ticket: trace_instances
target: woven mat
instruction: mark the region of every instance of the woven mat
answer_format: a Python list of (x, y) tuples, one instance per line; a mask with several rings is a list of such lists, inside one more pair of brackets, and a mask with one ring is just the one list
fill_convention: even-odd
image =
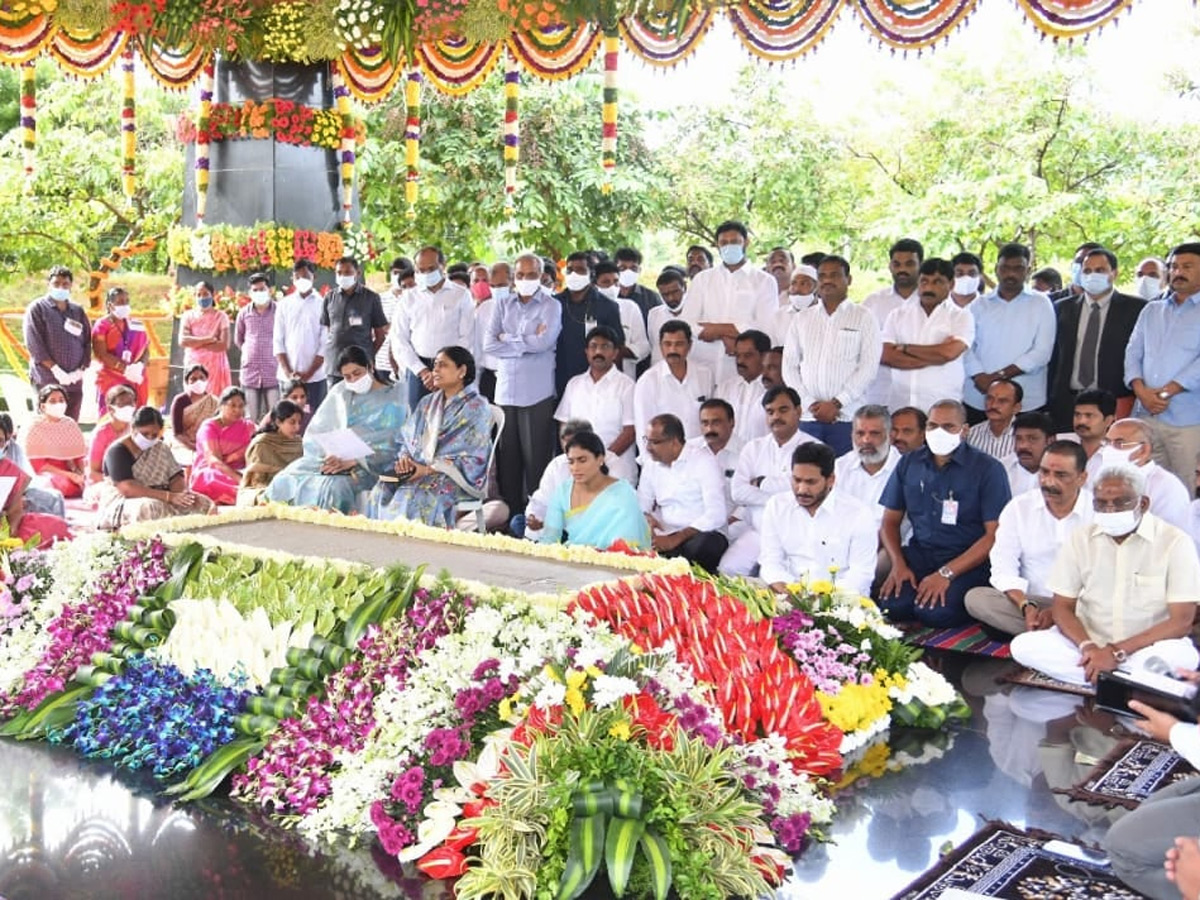
[(1133, 809), (1153, 793), (1178, 781), (1196, 775), (1196, 770), (1168, 745), (1151, 740), (1131, 740), (1120, 742), (1080, 783), (1069, 789), (1056, 789), (1054, 793), (1060, 793), (1093, 805), (1102, 805), (1109, 808), (1120, 806)]
[(1100, 861), (1089, 861), (1086, 856), (1094, 850), (1076, 845), (1078, 858), (1045, 850), (1048, 841), (1065, 839), (1045, 832), (1020, 830), (1004, 823), (991, 823), (979, 831), (891, 900), (933, 900), (952, 888), (978, 896), (1026, 900), (1033, 898), (1094, 898), (1098, 900), (1143, 900), (1143, 895), (1125, 886), (1104, 862), (1103, 854), (1095, 853)]
[(1095, 696), (1095, 688), (1089, 685), (1080, 685), (1055, 679), (1038, 671), (1017, 665), (1012, 671), (997, 677), (998, 682), (1008, 683), (1089, 697)]
[(905, 638), (908, 642), (921, 646), (970, 654), (1006, 659), (1011, 658), (1009, 643), (993, 639), (977, 624), (951, 628), (933, 628), (914, 624), (907, 626), (900, 626), (905, 632)]

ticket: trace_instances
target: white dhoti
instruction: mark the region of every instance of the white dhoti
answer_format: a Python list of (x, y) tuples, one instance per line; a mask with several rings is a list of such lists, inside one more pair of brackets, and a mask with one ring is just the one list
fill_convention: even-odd
[[(1080, 649), (1056, 627), (1041, 631), (1025, 632), (1014, 637), (1011, 643), (1012, 658), (1025, 666), (1042, 672), (1061, 681), (1082, 685), (1088, 683), (1083, 668), (1079, 663)], [(1200, 653), (1189, 638), (1161, 640), (1131, 654), (1121, 668), (1132, 670), (1145, 667), (1147, 661), (1155, 656), (1173, 669), (1196, 669), (1200, 658)]]

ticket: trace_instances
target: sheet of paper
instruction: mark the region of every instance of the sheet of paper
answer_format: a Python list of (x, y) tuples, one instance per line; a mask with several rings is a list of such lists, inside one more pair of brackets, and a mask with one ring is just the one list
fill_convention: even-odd
[(0, 476), (0, 511), (7, 505), (11, 493), (17, 482), (16, 476)]
[(374, 451), (352, 429), (344, 428), (333, 431), (321, 433), (310, 433), (311, 437), (317, 442), (327, 455), (348, 460), (352, 459), (357, 460), (364, 459), (372, 455)]

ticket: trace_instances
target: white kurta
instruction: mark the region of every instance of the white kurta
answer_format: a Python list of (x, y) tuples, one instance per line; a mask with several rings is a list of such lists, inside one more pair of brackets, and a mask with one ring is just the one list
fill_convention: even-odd
[[(925, 345), (938, 344), (953, 337), (969, 347), (974, 338), (974, 319), (967, 309), (961, 308), (948, 299), (943, 301), (927, 315), (918, 297), (914, 296), (890, 314), (884, 324), (882, 336), (883, 343)], [(890, 387), (884, 403), (892, 410), (909, 405), (927, 412), (932, 404), (942, 399), (961, 400), (963, 395), (964, 353), (944, 364), (916, 369), (903, 369), (881, 366), (881, 370), (889, 374)]]
[[(597, 381), (589, 370), (568, 381), (554, 415), (557, 421), (564, 422), (570, 419), (582, 419), (588, 421), (607, 448), (618, 437), (623, 429), (634, 424), (634, 381), (614, 366)], [(621, 472), (611, 472), (615, 477), (628, 477), (636, 466), (634, 447), (633, 443), (621, 456)]]
[(761, 377), (752, 381), (747, 381), (739, 375), (735, 376), (720, 383), (715, 389), (714, 396), (730, 403), (734, 410), (734, 431), (743, 443), (767, 435), (769, 431), (766, 421), (766, 413), (762, 406), (762, 400), (767, 388), (762, 382)]
[[(686, 300), (695, 323), (733, 323), (739, 333), (751, 329), (759, 329), (769, 334), (773, 329), (775, 312), (778, 308), (778, 285), (773, 276), (747, 263), (732, 271), (722, 264), (698, 273), (692, 281)], [(736, 374), (734, 356), (727, 354), (723, 341), (704, 342), (696, 339), (691, 353), (695, 361), (710, 368), (719, 382)]]
[(870, 311), (847, 300), (839, 304), (831, 314), (820, 301), (795, 317), (784, 344), (782, 375), (784, 382), (796, 389), (801, 396), (804, 421), (814, 421), (814, 416), (808, 409), (813, 402), (837, 399), (841, 405), (838, 421), (849, 422), (877, 374), (882, 347), (878, 327)]
[[(796, 447), (803, 443), (813, 442), (815, 438), (799, 430), (781, 446), (772, 433), (747, 443), (740, 452), (733, 480), (732, 494), (734, 501), (745, 509), (747, 519), (755, 530), (760, 530), (763, 512), (767, 502), (773, 495), (786, 491), (791, 492), (792, 476), (792, 454)], [(751, 481), (760, 477), (764, 480), (756, 487)]]
[(634, 394), (635, 430), (640, 444), (648, 431), (650, 420), (657, 415), (670, 413), (678, 417), (683, 425), (686, 437), (690, 438), (699, 434), (699, 409), (702, 402), (712, 396), (714, 386), (711, 371), (689, 360), (684, 378), (681, 382), (671, 372), (666, 360), (649, 368), (636, 383)]
[(867, 597), (875, 572), (877, 553), (877, 540), (873, 514), (867, 506), (834, 488), (814, 514), (801, 507), (791, 492), (776, 494), (766, 505), (763, 518), (760, 551), (760, 577), (769, 584), (830, 579), (841, 590)]

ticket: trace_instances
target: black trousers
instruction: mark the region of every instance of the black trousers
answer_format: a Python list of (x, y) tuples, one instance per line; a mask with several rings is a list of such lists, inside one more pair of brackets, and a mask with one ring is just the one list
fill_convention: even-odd
[(558, 400), (552, 396), (531, 406), (502, 406), (506, 419), (497, 449), (497, 475), (500, 493), (510, 510), (524, 510), (529, 495), (537, 488), (544, 470), (555, 454), (557, 443), (553, 415)]
[(711, 574), (716, 574), (719, 563), (728, 546), (728, 539), (718, 531), (699, 532), (682, 543), (675, 550), (661, 554), (666, 557), (682, 557), (704, 569)]

